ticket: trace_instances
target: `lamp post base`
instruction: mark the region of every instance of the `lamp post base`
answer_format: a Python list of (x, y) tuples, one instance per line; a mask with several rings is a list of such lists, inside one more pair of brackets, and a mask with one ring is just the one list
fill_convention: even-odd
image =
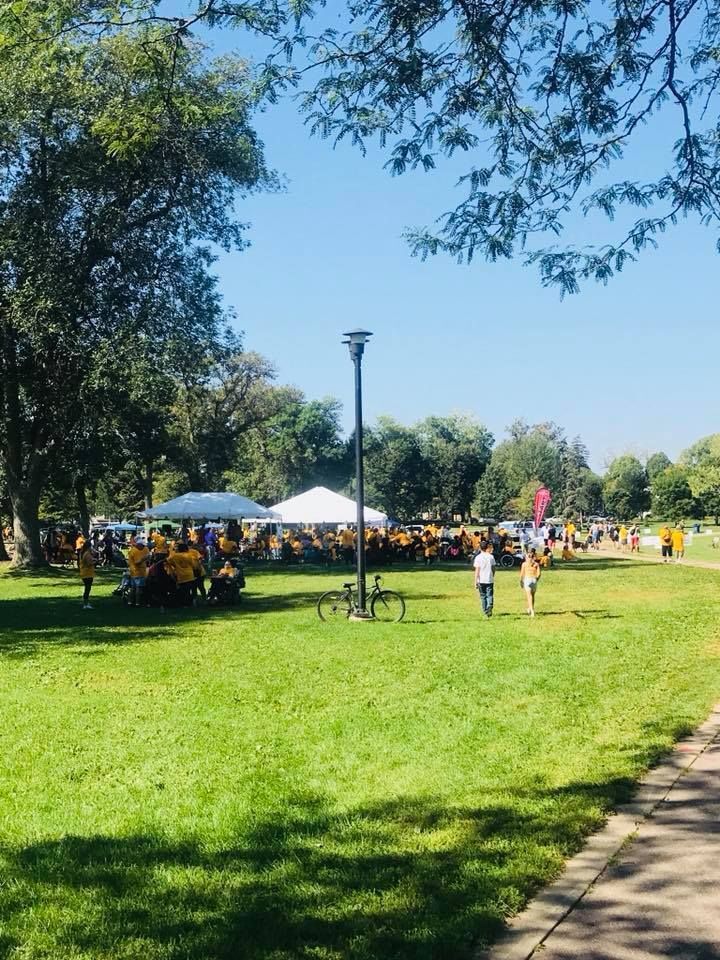
[(347, 618), (351, 621), (371, 621), (375, 619), (370, 612), (366, 611), (355, 611)]

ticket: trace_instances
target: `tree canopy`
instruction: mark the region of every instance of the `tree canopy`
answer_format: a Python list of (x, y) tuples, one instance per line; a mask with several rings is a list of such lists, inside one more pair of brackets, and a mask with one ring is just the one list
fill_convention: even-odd
[[(175, 14), (148, 0), (107, 0), (103, 5), (16, 1), (0, 17), (0, 43), (7, 50), (24, 41), (17, 28), (18, 15), (26, 21), (24, 42), (87, 30), (104, 37), (138, 22), (155, 24), (169, 46), (179, 50), (200, 20), (215, 28), (241, 26), (268, 40), (268, 54), (257, 73), (258, 88), (272, 100), (285, 90), (297, 90), (312, 131), (335, 142), (347, 138), (364, 150), (370, 140), (389, 150), (388, 169), (395, 175), (434, 168), (462, 154), (469, 158), (457, 184), (460, 195), (432, 227), (408, 231), (412, 251), (423, 257), (443, 251), (466, 263), (478, 255), (492, 261), (516, 256), (539, 267), (543, 282), (573, 293), (587, 277), (605, 282), (683, 217), (693, 217), (717, 231), (720, 220), (720, 148), (717, 133), (720, 68), (717, 55), (720, 12), (718, 0), (618, 0), (602, 6), (587, 0), (557, 3), (539, 0), (353, 0), (330, 15), (320, 0), (253, 0), (244, 4), (202, 0), (187, 14)], [(578, 212), (592, 221), (593, 243), (555, 243)], [(643, 163), (641, 176), (634, 158), (647, 126), (655, 124), (654, 163)], [(133, 113), (131, 125), (142, 139), (144, 126)], [(598, 243), (603, 220), (616, 222)]]

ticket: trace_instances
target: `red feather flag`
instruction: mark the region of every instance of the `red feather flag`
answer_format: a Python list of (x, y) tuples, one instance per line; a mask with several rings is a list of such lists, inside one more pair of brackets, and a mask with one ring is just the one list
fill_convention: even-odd
[(549, 490), (543, 486), (538, 489), (535, 495), (534, 502), (534, 522), (536, 528), (540, 526), (542, 522), (548, 507), (551, 501), (551, 495)]

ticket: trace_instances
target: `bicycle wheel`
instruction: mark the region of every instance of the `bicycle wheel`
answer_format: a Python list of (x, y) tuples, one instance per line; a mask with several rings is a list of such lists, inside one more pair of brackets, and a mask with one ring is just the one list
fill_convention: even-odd
[(402, 597), (394, 591), (388, 590), (381, 590), (372, 598), (371, 605), (371, 612), (374, 618), (380, 621), (389, 622), (398, 622), (402, 620), (405, 614), (405, 603)]
[(351, 606), (350, 599), (347, 593), (342, 591), (329, 591), (320, 596), (317, 602), (317, 614), (322, 621), (329, 622), (340, 619), (347, 619), (351, 612)]

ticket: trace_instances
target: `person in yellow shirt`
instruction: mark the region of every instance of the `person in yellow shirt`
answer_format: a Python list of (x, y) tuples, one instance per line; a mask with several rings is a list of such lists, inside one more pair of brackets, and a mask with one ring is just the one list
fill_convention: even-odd
[(147, 573), (147, 562), (149, 555), (149, 551), (142, 538), (136, 538), (128, 553), (128, 565), (131, 584), (130, 605), (140, 606), (143, 595)]
[(685, 539), (684, 532), (681, 526), (677, 525), (671, 532), (671, 542), (676, 562), (680, 562), (683, 559), (685, 550)]
[(89, 542), (84, 542), (79, 551), (78, 566), (78, 572), (84, 586), (83, 597), (83, 609), (87, 610), (92, 609), (89, 600), (95, 574), (96, 561)]
[(280, 558), (280, 542), (276, 533), (273, 533), (270, 538), (269, 545), (271, 556), (272, 559), (276, 560)]
[(620, 547), (621, 551), (626, 552), (628, 544), (628, 531), (627, 527), (624, 523), (620, 525), (619, 534)]
[(333, 531), (327, 530), (323, 536), (323, 546), (329, 558), (334, 562), (336, 558), (336, 537)]
[(345, 562), (349, 565), (353, 564), (355, 537), (353, 531), (349, 528), (345, 528), (340, 533), (340, 542), (342, 555)]
[(79, 554), (86, 542), (86, 538), (81, 531), (76, 538), (75, 543), (75, 549)]
[(169, 559), (168, 563), (175, 578), (180, 604), (184, 606), (190, 606), (192, 602), (192, 589), (198, 575), (197, 568), (197, 560), (190, 554), (186, 543), (182, 542), (177, 544), (176, 549)]
[(423, 538), (425, 564), (430, 565), (437, 560), (438, 552), (438, 541), (429, 530), (428, 530)]
[(237, 541), (230, 539), (225, 533), (220, 539), (219, 544), (221, 552), (227, 556), (237, 555), (238, 551), (238, 545)]
[(571, 546), (574, 546), (575, 534), (577, 529), (575, 523), (570, 519), (566, 524), (565, 531), (566, 536), (566, 540)]
[(156, 561), (160, 561), (166, 557), (168, 551), (166, 537), (159, 531), (154, 531), (151, 533), (151, 537), (153, 544), (153, 549)]
[(666, 524), (661, 526), (658, 533), (661, 549), (661, 553), (664, 563), (669, 562), (672, 558), (673, 552), (672, 537), (672, 533), (669, 527)]

